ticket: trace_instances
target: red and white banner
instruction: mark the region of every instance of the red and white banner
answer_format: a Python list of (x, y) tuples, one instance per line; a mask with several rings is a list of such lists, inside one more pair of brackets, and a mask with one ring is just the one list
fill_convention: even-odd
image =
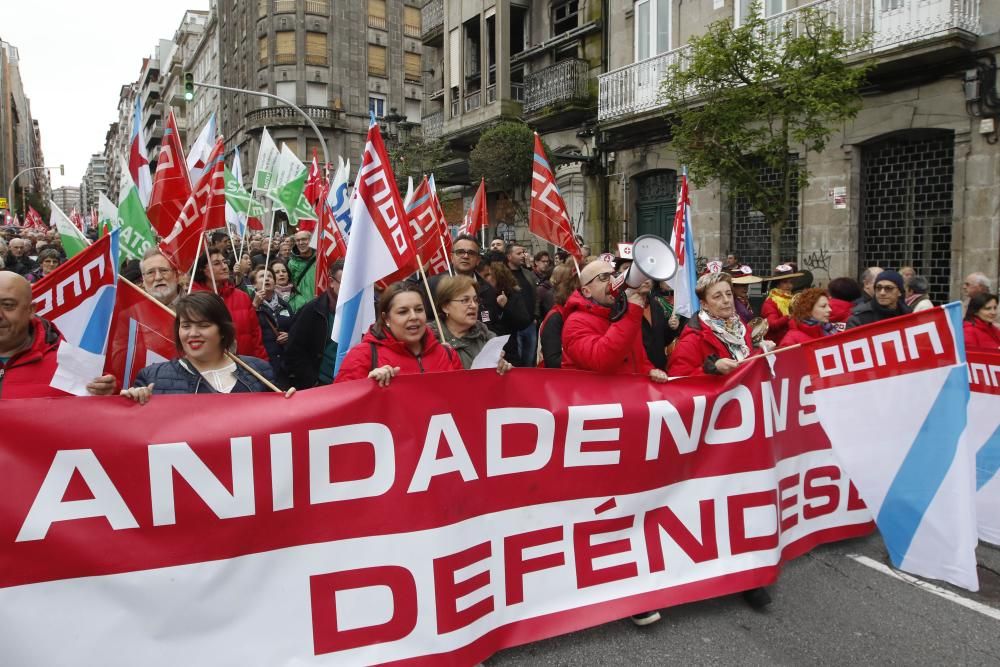
[(819, 544), (870, 532), (870, 516), (836, 463), (816, 416), (802, 352), (793, 349), (775, 359), (776, 377), (764, 361), (750, 364), (728, 378), (689, 378), (658, 386), (641, 377), (605, 377), (582, 372), (518, 369), (502, 377), (486, 370), (397, 377), (387, 389), (366, 380), (300, 392), (289, 400), (277, 395), (156, 396), (144, 407), (116, 397), (86, 399), (86, 429), (80, 429), (80, 399), (27, 399), (6, 415), (0, 460), (6, 479), (0, 491), (0, 656), (5, 664), (176, 665), (206, 655), (213, 664), (473, 664), (502, 649), (638, 613), (774, 583), (782, 564)]
[(970, 447), (976, 454), (976, 496), (979, 539), (1000, 546), (1000, 352), (977, 349), (967, 351), (967, 358), (970, 386), (967, 435)]

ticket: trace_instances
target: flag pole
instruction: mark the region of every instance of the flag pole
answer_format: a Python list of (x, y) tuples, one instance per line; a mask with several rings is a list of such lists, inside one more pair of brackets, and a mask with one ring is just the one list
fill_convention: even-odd
[(423, 260), (418, 258), (419, 264), (419, 272), (426, 290), (437, 327), (443, 342), (445, 334), (445, 331), (442, 326), (434, 300), (434, 296), (431, 292), (427, 276), (424, 269)]
[[(218, 294), (218, 290), (214, 274), (214, 270), (212, 269), (208, 244), (203, 231), (199, 244), (201, 244), (201, 240), (205, 240), (204, 248), (206, 259), (206, 268), (208, 268), (212, 282), (213, 292)], [(194, 265), (197, 266), (197, 260)]]
[(443, 235), (439, 235), (439, 240), (441, 244), (442, 249), (449, 275), (454, 276), (454, 273), (447, 250)]
[[(233, 361), (247, 371), (268, 388), (274, 392), (281, 393), (285, 393), (265, 377), (244, 361), (237, 355), (225, 350), (224, 354)], [(119, 279), (129, 284), (140, 292), (150, 301), (170, 314), (171, 316), (176, 317), (175, 311), (150, 295), (143, 289), (133, 283), (123, 276), (119, 276)]]
[(191, 294), (193, 288), (194, 278), (197, 266), (198, 256), (201, 252), (201, 245), (204, 238), (203, 234), (199, 236), (198, 247), (196, 251), (195, 259), (192, 266), (191, 273), (189, 279), (189, 283), (187, 289), (187, 294)]

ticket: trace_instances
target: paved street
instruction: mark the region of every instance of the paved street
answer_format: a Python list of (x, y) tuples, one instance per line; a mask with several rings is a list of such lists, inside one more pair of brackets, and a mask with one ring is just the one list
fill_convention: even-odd
[[(665, 614), (663, 622), (639, 629), (626, 620), (506, 651), (487, 661), (487, 666), (538, 665), (832, 665), (885, 664), (910, 665), (1000, 665), (1000, 620), (967, 608), (868, 567), (847, 556), (859, 553), (881, 563), (888, 563), (881, 539), (876, 536), (825, 546), (790, 563), (772, 592), (776, 602), (765, 613), (755, 613), (736, 596), (683, 606)], [(1000, 611), (1000, 550), (980, 544), (978, 555), (982, 591), (977, 595), (941, 584), (940, 586)]]

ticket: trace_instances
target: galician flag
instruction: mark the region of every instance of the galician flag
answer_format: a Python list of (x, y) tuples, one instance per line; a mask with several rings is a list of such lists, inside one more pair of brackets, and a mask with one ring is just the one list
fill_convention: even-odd
[(973, 591), (978, 590), (976, 557), (977, 535), (975, 460), (966, 433), (970, 389), (962, 329), (961, 306), (958, 302), (908, 315), (885, 320), (805, 343), (817, 416), (841, 464), (874, 517), (894, 566), (917, 576), (943, 580)]
[(339, 371), (344, 357), (352, 346), (360, 342), (363, 335), (375, 321), (374, 298), (374, 283), (398, 272), (403, 267), (415, 265), (415, 249), (407, 229), (405, 211), (377, 123), (373, 122), (370, 126), (351, 204), (352, 229), (347, 252), (331, 338), (338, 344), (335, 372)]
[(351, 212), (351, 199), (348, 186), (350, 169), (350, 160), (344, 162), (342, 158), (338, 156), (338, 168), (333, 179), (327, 198), (327, 204), (332, 211), (342, 233), (345, 241), (349, 241), (350, 230), (352, 225)]
[(67, 258), (71, 258), (84, 250), (90, 243), (79, 228), (73, 224), (63, 211), (56, 205), (54, 201), (50, 201), (51, 214), (50, 217), (50, 227), (54, 227), (60, 235), (61, 243)]
[[(112, 231), (46, 276), (32, 286), (32, 299), (38, 315), (52, 321), (64, 336), (57, 351), (57, 368), (49, 385), (73, 395), (87, 395), (86, 385), (103, 372), (109, 332), (116, 296), (119, 259), (119, 230)], [(74, 289), (66, 289), (66, 285), (74, 285)]]
[(266, 194), (275, 203), (277, 208), (286, 212), (290, 225), (297, 226), (300, 220), (318, 220), (318, 216), (305, 195), (305, 189), (308, 172), (307, 168), (287, 145), (283, 143), (277, 168), (276, 187), (268, 190)]
[(697, 280), (697, 269), (693, 238), (693, 229), (691, 221), (688, 182), (686, 168), (682, 173), (680, 190), (670, 243), (678, 262), (678, 266), (674, 277), (667, 282), (674, 292), (674, 311), (680, 315), (690, 318), (700, 310), (700, 303), (695, 291)]
[(117, 209), (117, 224), (120, 230), (120, 240), (121, 254), (128, 259), (141, 259), (146, 251), (155, 245), (155, 236), (141, 201), (138, 188), (128, 177), (127, 171), (122, 173), (121, 195)]

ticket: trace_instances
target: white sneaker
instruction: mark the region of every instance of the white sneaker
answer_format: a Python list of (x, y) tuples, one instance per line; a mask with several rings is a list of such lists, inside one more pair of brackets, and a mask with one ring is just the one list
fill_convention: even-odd
[(661, 614), (657, 611), (651, 611), (631, 616), (631, 620), (635, 625), (640, 627), (650, 625), (661, 620)]

